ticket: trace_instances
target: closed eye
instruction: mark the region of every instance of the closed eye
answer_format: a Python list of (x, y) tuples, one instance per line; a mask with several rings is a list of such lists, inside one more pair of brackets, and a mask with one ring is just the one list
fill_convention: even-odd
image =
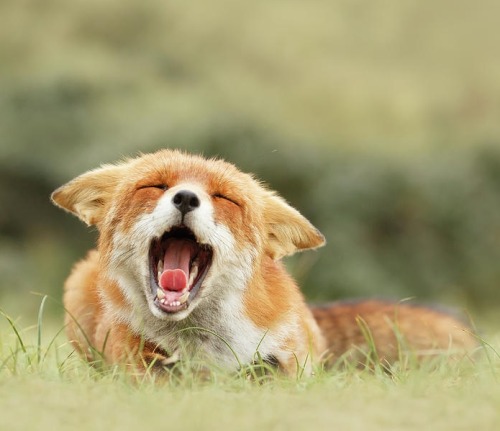
[(138, 187), (138, 191), (139, 190), (147, 188), (156, 188), (164, 191), (168, 190), (168, 186), (164, 184), (152, 184), (150, 185), (143, 185)]
[(218, 193), (214, 194), (211, 196), (216, 199), (223, 199), (239, 207), (241, 206), (239, 203), (230, 198), (225, 195)]

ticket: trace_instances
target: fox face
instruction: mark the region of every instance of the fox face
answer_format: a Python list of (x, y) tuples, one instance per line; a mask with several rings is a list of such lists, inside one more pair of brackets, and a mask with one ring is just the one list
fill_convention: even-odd
[[(116, 282), (127, 304), (119, 319), (130, 322), (138, 316), (150, 326), (158, 326), (159, 322), (178, 322), (199, 314), (209, 314), (221, 304), (250, 288), (260, 275), (263, 259), (278, 260), (299, 250), (320, 247), (325, 239), (304, 217), (273, 192), (264, 187), (250, 175), (221, 160), (209, 160), (177, 151), (163, 150), (114, 165), (107, 165), (79, 176), (53, 193), (52, 198), (57, 205), (74, 214), (89, 225), (96, 225), (99, 231), (99, 250), (102, 269), (106, 268), (106, 276)], [(117, 306), (115, 313), (121, 314)]]

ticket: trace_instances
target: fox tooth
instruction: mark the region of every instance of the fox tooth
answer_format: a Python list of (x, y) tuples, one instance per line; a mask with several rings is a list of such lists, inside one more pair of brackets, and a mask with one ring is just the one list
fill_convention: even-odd
[(190, 293), (189, 290), (186, 290), (179, 298), (179, 303), (182, 304), (186, 302), (188, 298)]
[(163, 272), (164, 264), (163, 260), (159, 260), (157, 267), (158, 269), (158, 273), (161, 274)]
[(194, 263), (191, 269), (188, 285), (189, 286), (191, 286), (193, 283), (195, 279), (198, 274), (198, 267), (197, 263)]
[(163, 300), (166, 296), (164, 292), (161, 288), (158, 288), (156, 294), (157, 292), (157, 296), (159, 300)]

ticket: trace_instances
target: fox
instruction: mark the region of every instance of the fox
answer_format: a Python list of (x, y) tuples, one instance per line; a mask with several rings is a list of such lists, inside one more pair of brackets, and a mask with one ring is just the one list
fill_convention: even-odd
[(184, 360), (195, 358), (231, 371), (255, 363), (257, 356), (287, 376), (312, 375), (317, 366), (329, 366), (350, 353), (368, 350), (367, 332), (377, 349), (379, 360), (396, 361), (404, 338), (407, 348), (418, 353), (459, 351), (465, 354), (477, 344), (468, 326), (453, 316), (426, 308), (401, 303), (367, 300), (310, 306), (282, 260), (297, 252), (317, 249), (325, 244), (325, 237), (296, 209), (254, 176), (219, 158), (209, 158), (172, 149), (164, 149), (102, 166), (79, 175), (53, 192), (51, 198), (54, 204), (76, 216), (88, 226), (96, 226), (98, 233), (96, 248), (74, 266), (64, 285), (65, 328), (70, 342), (83, 358), (92, 363), (98, 351), (105, 363), (124, 366), (138, 372), (145, 372), (152, 366), (163, 369)]

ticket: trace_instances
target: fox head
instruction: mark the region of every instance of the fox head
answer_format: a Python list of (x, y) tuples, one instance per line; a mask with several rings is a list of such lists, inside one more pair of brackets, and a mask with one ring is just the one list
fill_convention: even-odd
[(316, 248), (324, 244), (324, 237), (312, 224), (282, 198), (249, 175), (240, 171), (233, 165), (222, 160), (210, 159), (171, 150), (162, 150), (113, 165), (106, 165), (82, 174), (56, 190), (51, 197), (55, 204), (75, 215), (88, 225), (95, 225), (99, 231), (99, 254), (109, 277), (116, 281), (131, 305), (148, 311), (158, 319), (178, 321), (187, 317), (201, 302), (219, 297), (227, 290), (243, 290), (264, 258), (275, 260), (302, 250)]

